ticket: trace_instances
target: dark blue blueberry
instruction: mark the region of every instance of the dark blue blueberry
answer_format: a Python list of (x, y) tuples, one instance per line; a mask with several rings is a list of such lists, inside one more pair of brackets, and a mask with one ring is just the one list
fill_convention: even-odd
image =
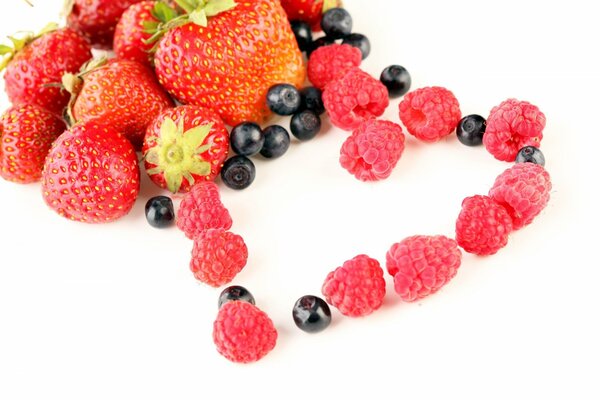
[(267, 106), (276, 114), (285, 116), (294, 114), (300, 107), (301, 101), (301, 97), (297, 88), (289, 84), (278, 84), (269, 88), (267, 95)]
[(306, 295), (297, 300), (293, 309), (293, 318), (296, 325), (302, 330), (309, 333), (314, 333), (321, 332), (329, 326), (331, 322), (331, 312), (329, 307), (325, 301), (318, 297), (310, 295)]
[(482, 144), (482, 142), (486, 127), (486, 120), (482, 116), (473, 114), (465, 117), (460, 120), (457, 126), (456, 133), (459, 140), (462, 144), (469, 146), (477, 146)]
[(244, 122), (239, 124), (233, 128), (230, 134), (230, 141), (233, 151), (237, 154), (247, 156), (251, 156), (257, 154), (262, 148), (264, 141), (264, 135), (259, 125), (251, 122)]
[(335, 43), (335, 40), (330, 38), (326, 36), (325, 36), (318, 39), (314, 40), (306, 51), (309, 58), (313, 51), (320, 47), (330, 45)]
[(301, 109), (303, 110), (307, 109), (313, 111), (317, 114), (320, 115), (325, 112), (325, 109), (322, 98), (322, 91), (315, 87), (306, 87), (300, 91), (301, 95)]
[(242, 190), (250, 186), (255, 179), (256, 169), (252, 161), (248, 158), (244, 156), (239, 155), (228, 159), (224, 164), (221, 173), (221, 177), (225, 185), (234, 190)]
[(148, 200), (145, 206), (145, 213), (148, 223), (155, 228), (165, 228), (171, 226), (175, 220), (175, 214), (172, 199), (166, 196), (157, 196)]
[(393, 65), (384, 69), (380, 77), (380, 81), (387, 87), (389, 94), (391, 98), (401, 97), (409, 91), (411, 86), (411, 77), (408, 71), (404, 67), (397, 65)]
[(255, 305), (255, 300), (252, 294), (245, 288), (241, 286), (231, 286), (224, 289), (221, 293), (218, 300), (218, 307), (219, 309), (226, 303), (233, 301), (243, 301)]
[(368, 57), (371, 51), (371, 45), (369, 39), (365, 35), (358, 33), (353, 33), (348, 35), (343, 38), (342, 44), (348, 44), (361, 50), (363, 60)]
[(260, 152), (261, 155), (266, 158), (272, 159), (280, 157), (287, 152), (290, 145), (290, 136), (286, 129), (278, 125), (272, 125), (264, 129), (265, 142)]
[(518, 154), (516, 158), (516, 163), (523, 163), (528, 162), (540, 165), (545, 167), (545, 158), (542, 152), (539, 148), (532, 146), (528, 146), (521, 149)]
[(352, 18), (346, 10), (342, 8), (332, 8), (323, 14), (321, 22), (321, 27), (327, 36), (333, 39), (339, 39), (351, 33), (353, 24)]
[(299, 47), (301, 51), (306, 51), (309, 49), (312, 42), (312, 31), (310, 25), (303, 21), (295, 20), (290, 22), (291, 27), (294, 34)]
[(291, 120), (290, 125), (290, 129), (293, 135), (298, 139), (302, 141), (306, 141), (314, 138), (321, 129), (321, 121), (319, 116), (314, 111), (308, 110), (304, 110), (294, 115)]

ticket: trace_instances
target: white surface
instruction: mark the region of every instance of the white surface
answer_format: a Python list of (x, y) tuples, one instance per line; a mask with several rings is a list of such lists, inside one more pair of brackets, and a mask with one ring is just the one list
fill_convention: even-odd
[[(597, 326), (599, 297), (597, 184), (599, 63), (597, 56), (597, 22), (586, 1), (544, 3), (543, 9), (523, 1), (372, 1), (344, 0), (355, 21), (355, 31), (369, 35), (374, 50), (363, 67), (375, 75), (392, 62), (402, 64), (413, 74), (413, 88), (442, 84), (456, 93), (464, 113), (488, 113), (491, 107), (510, 97), (531, 101), (545, 111), (548, 122), (542, 147), (554, 185), (550, 205), (532, 225), (512, 235), (509, 245), (497, 255), (483, 259), (466, 255), (457, 277), (438, 294), (416, 304), (401, 304), (394, 294), (390, 279), (384, 308), (364, 319), (347, 319), (334, 310), (334, 323), (326, 332), (312, 337), (298, 330), (291, 319), (291, 306), (301, 294), (318, 293), (326, 273), (357, 254), (366, 253), (384, 262), (390, 244), (412, 234), (451, 234), (463, 197), (486, 192), (497, 175), (510, 165), (495, 160), (483, 149), (465, 148), (452, 137), (441, 143), (425, 146), (409, 137), (405, 154), (390, 179), (377, 185), (357, 182), (336, 161), (345, 133), (331, 128), (312, 142), (294, 145), (285, 157), (275, 162), (257, 161), (258, 174), (254, 186), (239, 193), (224, 189), (222, 196), (234, 219), (233, 231), (243, 235), (250, 249), (249, 265), (233, 282), (251, 289), (260, 307), (272, 317), (280, 335), (276, 349), (259, 363), (243, 366), (233, 364), (218, 355), (210, 338), (219, 290), (196, 284), (188, 269), (191, 244), (179, 230), (160, 231), (149, 228), (142, 213), (146, 199), (161, 192), (144, 178), (141, 196), (131, 214), (117, 223), (92, 227), (63, 220), (45, 207), (38, 185), (21, 186), (0, 181), (2, 203), (0, 281), (0, 399), (186, 399), (231, 397), (250, 398), (376, 398), (451, 398), (474, 399), (542, 398), (598, 399), (600, 390), (597, 386), (600, 331)], [(35, 10), (13, 0), (0, 15), (0, 35), (40, 27), (59, 13), (61, 0), (37, 0)], [(391, 104), (385, 116), (397, 122), (397, 100)], [(7, 99), (1, 96), (1, 109), (7, 108)]]

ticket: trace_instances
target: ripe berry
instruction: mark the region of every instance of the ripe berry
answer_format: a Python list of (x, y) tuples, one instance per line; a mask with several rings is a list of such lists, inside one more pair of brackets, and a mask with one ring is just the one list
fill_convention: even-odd
[(361, 50), (363, 60), (369, 56), (371, 49), (371, 45), (369, 39), (365, 35), (358, 33), (353, 33), (348, 35), (343, 38), (342, 44), (348, 44)]
[(286, 129), (278, 125), (272, 125), (264, 129), (264, 135), (265, 141), (260, 153), (263, 157), (271, 159), (280, 157), (287, 152), (290, 145), (290, 136)]
[(285, 116), (294, 114), (300, 107), (301, 101), (301, 97), (299, 92), (293, 85), (287, 84), (278, 84), (269, 88), (267, 95), (267, 106), (276, 114)]
[(317, 49), (324, 46), (330, 45), (335, 43), (335, 40), (326, 36), (320, 38), (313, 41), (310, 45), (306, 51), (308, 57), (310, 57), (312, 53), (313, 52)]
[(321, 26), (327, 36), (333, 39), (339, 39), (351, 33), (353, 24), (351, 15), (344, 8), (333, 8), (322, 15)]
[(477, 146), (482, 144), (484, 134), (486, 127), (486, 120), (482, 116), (473, 114), (465, 117), (460, 120), (457, 126), (456, 133), (459, 141), (466, 146)]
[(148, 200), (145, 206), (146, 219), (150, 225), (156, 228), (165, 228), (171, 226), (175, 220), (175, 216), (172, 199), (166, 196), (157, 196)]
[(310, 25), (305, 22), (296, 20), (290, 22), (291, 27), (294, 34), (299, 47), (301, 51), (307, 51), (310, 47), (312, 43), (312, 31)]
[(235, 190), (241, 190), (245, 189), (251, 185), (255, 178), (256, 170), (254, 163), (251, 160), (244, 156), (239, 155), (231, 158), (226, 161), (221, 171), (221, 177), (226, 186)]
[(522, 148), (517, 155), (516, 159), (516, 163), (523, 163), (528, 162), (540, 165), (545, 167), (545, 158), (543, 154), (539, 148), (532, 146), (527, 146)]
[(325, 109), (322, 98), (322, 91), (319, 89), (313, 86), (304, 88), (300, 91), (301, 97), (301, 110), (307, 109), (313, 111), (317, 114), (320, 115), (325, 112)]
[(316, 296), (306, 295), (297, 300), (294, 306), (292, 314), (295, 324), (302, 330), (309, 333), (314, 333), (321, 332), (329, 326), (331, 322), (331, 312), (329, 307), (324, 300)]
[(218, 304), (219, 309), (226, 303), (233, 301), (243, 301), (255, 305), (255, 300), (253, 295), (245, 288), (241, 286), (229, 286), (222, 291), (219, 297)]
[(380, 81), (387, 87), (390, 97), (395, 98), (400, 97), (407, 93), (410, 89), (411, 83), (411, 77), (408, 71), (404, 67), (397, 65), (392, 65), (384, 69), (380, 77)]
[(263, 146), (265, 138), (260, 126), (251, 122), (243, 122), (233, 128), (230, 134), (230, 141), (233, 151), (237, 154), (245, 156), (251, 156), (257, 154)]
[(314, 112), (310, 110), (305, 110), (294, 115), (291, 120), (290, 125), (290, 129), (293, 135), (298, 139), (302, 141), (307, 141), (313, 139), (321, 129), (321, 121), (319, 116)]

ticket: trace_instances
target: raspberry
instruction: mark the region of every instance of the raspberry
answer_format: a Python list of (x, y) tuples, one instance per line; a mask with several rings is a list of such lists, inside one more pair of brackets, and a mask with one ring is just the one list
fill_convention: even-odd
[(307, 67), (308, 78), (315, 87), (322, 89), (330, 82), (342, 76), (351, 68), (360, 66), (362, 59), (362, 53), (358, 48), (345, 44), (340, 45), (335, 43), (327, 46), (320, 47), (313, 52), (309, 59)]
[(188, 238), (193, 239), (200, 233), (205, 230), (210, 229), (222, 228), (226, 230), (230, 229), (232, 225), (232, 220), (228, 211), (221, 202), (218, 187), (212, 180), (198, 183), (192, 187), (191, 191), (181, 201), (177, 215), (177, 227), (184, 232)]
[(456, 222), (456, 238), (458, 245), (462, 247), (467, 252), (479, 255), (493, 255), (507, 244), (509, 234), (512, 230), (512, 220), (506, 209), (491, 198), (487, 196), (480, 196), (476, 196), (465, 198), (462, 203), (462, 209)]
[(517, 230), (531, 223), (536, 216), (544, 209), (549, 200), (552, 186), (549, 174), (542, 166), (531, 163), (519, 163), (506, 170), (496, 178), (495, 182), (489, 193), (489, 196), (506, 208), (512, 219), (513, 229)]
[(527, 146), (539, 147), (543, 136), (542, 132), (546, 123), (546, 119), (543, 113), (535, 106), (527, 102), (514, 99), (508, 99), (492, 109), (487, 120), (487, 124), (486, 131), (483, 138), (483, 142), (487, 150), (498, 160), (511, 162), (514, 161), (520, 149)]
[(344, 143), (341, 149), (340, 164), (358, 179), (362, 181), (375, 181), (388, 178), (401, 156), (404, 149), (404, 135), (400, 126), (389, 121), (369, 120), (361, 124)]
[(383, 276), (383, 271), (378, 261), (365, 255), (360, 255), (350, 260), (345, 262), (342, 267), (338, 267), (335, 271), (330, 272), (326, 278), (322, 288), (322, 292), (328, 303), (338, 308), (342, 314), (353, 317), (366, 316), (376, 310), (382, 305), (386, 286)]
[(275, 347), (278, 334), (271, 319), (262, 311), (252, 304), (242, 301), (232, 301), (224, 304), (220, 309), (213, 326), (213, 340), (219, 353), (231, 361), (241, 363), (248, 363), (260, 360)]
[(247, 247), (242, 237), (233, 233), (220, 229), (209, 229), (201, 233), (194, 239), (194, 243), (190, 268), (194, 274), (195, 278), (202, 282), (214, 287), (218, 287), (231, 282), (236, 275), (240, 272), (247, 263), (248, 253)]
[(386, 87), (378, 80), (357, 68), (353, 68), (347, 72), (344, 76), (329, 83), (325, 88), (323, 94), (323, 99), (324, 105), (330, 117), (332, 124), (344, 130), (351, 130), (357, 128), (364, 120), (373, 119), (383, 114), (389, 103), (388, 92)]
[(409, 302), (416, 301), (436, 292), (455, 276), (460, 265), (462, 255), (455, 240), (442, 236), (423, 236), (419, 235), (407, 238), (391, 247), (386, 256), (386, 264), (388, 272), (394, 277), (394, 285), (396, 291), (404, 301)]
[(400, 115), (401, 122), (407, 127), (408, 132), (420, 140), (431, 143), (436, 142), (454, 131), (461, 117), (460, 107), (458, 101), (452, 92), (442, 87), (426, 87), (414, 91), (407, 94), (399, 105)]

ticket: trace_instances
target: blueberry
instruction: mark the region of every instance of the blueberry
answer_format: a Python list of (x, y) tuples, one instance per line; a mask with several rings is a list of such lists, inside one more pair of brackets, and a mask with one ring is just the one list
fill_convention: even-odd
[(218, 307), (219, 309), (226, 303), (233, 301), (243, 301), (255, 305), (255, 300), (252, 294), (245, 288), (241, 286), (231, 286), (224, 289), (221, 293), (218, 300)]
[(411, 77), (408, 71), (404, 67), (397, 65), (392, 65), (384, 69), (380, 77), (380, 81), (387, 87), (390, 97), (394, 98), (402, 96), (410, 90), (411, 82)]
[(315, 87), (306, 87), (300, 91), (301, 97), (301, 109), (303, 110), (307, 109), (313, 111), (320, 116), (325, 110), (322, 98), (322, 91)]
[(482, 116), (473, 114), (466, 116), (460, 120), (457, 126), (456, 133), (459, 140), (462, 144), (469, 146), (477, 146), (482, 144), (483, 135), (484, 135), (486, 127), (486, 120)]
[(251, 185), (255, 178), (256, 170), (255, 166), (251, 160), (244, 156), (238, 155), (227, 160), (224, 164), (221, 171), (221, 177), (226, 186), (235, 190), (243, 190)]
[(306, 51), (309, 49), (312, 42), (312, 31), (310, 26), (308, 23), (301, 21), (295, 20), (290, 22), (291, 27), (294, 34), (299, 47), (301, 51)]
[(306, 141), (314, 138), (320, 130), (321, 126), (321, 121), (318, 115), (313, 111), (309, 110), (305, 110), (292, 116), (290, 124), (290, 129), (293, 135), (298, 139), (302, 141)]
[(156, 228), (165, 228), (171, 226), (175, 220), (175, 216), (173, 204), (171, 198), (164, 196), (157, 196), (148, 200), (145, 206), (146, 219), (150, 225)]
[(267, 95), (267, 105), (273, 112), (279, 115), (292, 115), (299, 110), (301, 102), (301, 97), (299, 91), (293, 85), (287, 84), (278, 84), (269, 88)]
[(314, 333), (321, 332), (329, 326), (331, 322), (331, 312), (329, 307), (325, 301), (318, 297), (310, 295), (306, 295), (297, 300), (294, 306), (292, 314), (295, 324), (302, 330), (309, 333)]
[(369, 56), (371, 49), (371, 45), (369, 39), (365, 35), (358, 33), (353, 33), (348, 35), (343, 38), (342, 44), (348, 44), (361, 50), (363, 60)]
[(230, 135), (230, 141), (233, 151), (237, 154), (247, 156), (251, 156), (257, 154), (261, 149), (265, 140), (264, 135), (261, 129), (257, 124), (250, 122), (243, 122), (233, 128)]
[(339, 39), (351, 33), (353, 23), (350, 15), (344, 8), (332, 8), (323, 14), (321, 22), (321, 27), (327, 36), (333, 39)]
[(263, 147), (260, 152), (261, 155), (266, 158), (272, 159), (280, 157), (287, 152), (290, 145), (290, 136), (286, 129), (278, 125), (274, 125), (267, 127), (264, 131), (265, 141)]
[(545, 158), (542, 152), (539, 148), (532, 146), (526, 146), (520, 150), (516, 158), (516, 163), (523, 163), (528, 162), (540, 165), (545, 167)]
[(326, 36), (325, 36), (318, 39), (314, 40), (306, 51), (309, 58), (313, 51), (320, 47), (330, 45), (335, 43), (335, 40), (330, 38)]

